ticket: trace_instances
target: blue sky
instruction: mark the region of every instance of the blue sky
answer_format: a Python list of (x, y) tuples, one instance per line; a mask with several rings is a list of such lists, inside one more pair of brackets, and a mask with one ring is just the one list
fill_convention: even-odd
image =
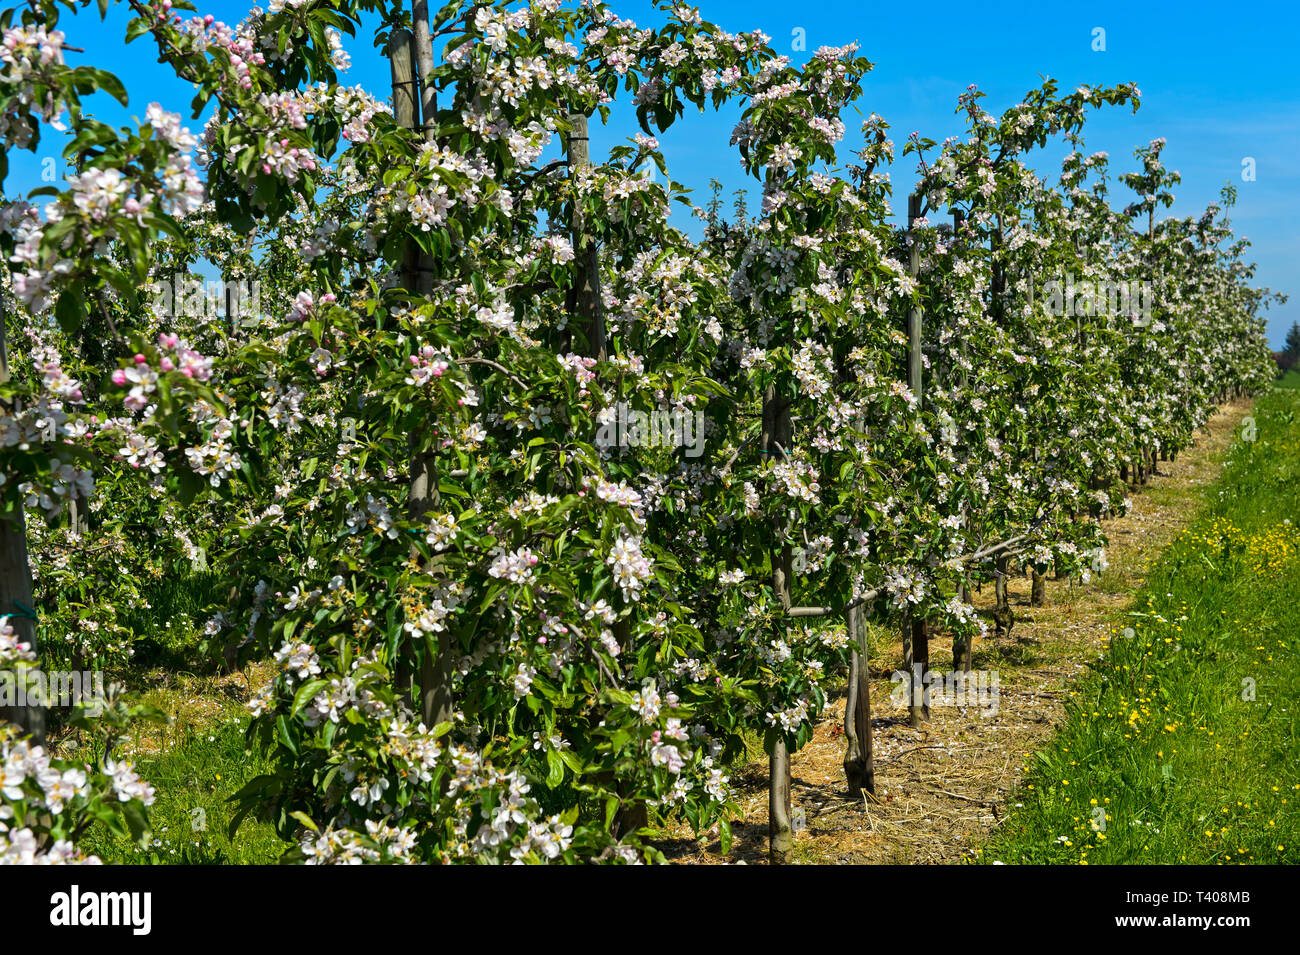
[[(989, 94), (983, 105), (996, 114), (1051, 76), (1067, 91), (1081, 84), (1108, 85), (1133, 80), (1143, 92), (1140, 111), (1120, 107), (1093, 113), (1085, 131), (1087, 149), (1109, 151), (1113, 176), (1133, 168), (1132, 150), (1158, 136), (1166, 136), (1165, 162), (1184, 176), (1171, 215), (1198, 215), (1229, 180), (1239, 188), (1238, 205), (1230, 213), (1236, 232), (1254, 243), (1248, 258), (1259, 264), (1255, 283), (1292, 295), (1292, 302), (1268, 311), (1270, 341), (1279, 348), (1287, 328), (1300, 318), (1300, 79), (1296, 45), (1300, 37), (1300, 5), (1278, 2), (1237, 3), (1181, 2), (1137, 6), (1129, 3), (1043, 4), (996, 2), (863, 3), (846, 0), (800, 4), (770, 0), (700, 0), (703, 16), (731, 31), (761, 29), (772, 37), (772, 46), (799, 62), (818, 47), (857, 41), (876, 69), (868, 76), (860, 108), (886, 118), (898, 148), (913, 129), (936, 141), (963, 130), (954, 110), (958, 94), (973, 82)], [(153, 99), (188, 117), (192, 91), (160, 64), (148, 38), (123, 46), (126, 6), (117, 2), (106, 27), (92, 10), (63, 23), (70, 44), (86, 48), (86, 55), (70, 54), (70, 63), (90, 62), (119, 74), (132, 96), (128, 110), (104, 102), (100, 118), (116, 123), (141, 115)], [(660, 138), (672, 178), (695, 188), (703, 205), (710, 177), (722, 181), (726, 197), (747, 183), (727, 142), (736, 111), (719, 114), (690, 115)], [(383, 97), (388, 89), (388, 66), (363, 30), (346, 44), (355, 64), (344, 79)], [(62, 149), (51, 136), (35, 154), (15, 153), (5, 191), (11, 196), (41, 184), (41, 159)], [(593, 152), (622, 141), (637, 129), (629, 116), (619, 114), (606, 129), (593, 128)], [(661, 18), (648, 0), (613, 0), (616, 12), (651, 26)], [(897, 160), (891, 170), (898, 209), (916, 176), (913, 158)], [(232, 24), (242, 18), (249, 3), (199, 2), (199, 10)], [(1062, 150), (1041, 153), (1040, 172), (1054, 172)], [(1254, 159), (1255, 181), (1242, 180), (1243, 159)], [(804, 31), (807, 53), (792, 49), (796, 29)], [(1105, 51), (1094, 51), (1094, 29), (1105, 30)], [(858, 122), (846, 114), (851, 148)], [(1116, 185), (1112, 202), (1126, 201), (1127, 191)]]

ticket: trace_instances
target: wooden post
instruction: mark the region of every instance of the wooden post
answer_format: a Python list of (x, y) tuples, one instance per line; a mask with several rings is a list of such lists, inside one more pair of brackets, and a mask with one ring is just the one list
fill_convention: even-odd
[(1003, 297), (1005, 290), (1005, 277), (1004, 268), (1001, 260), (1003, 241), (1003, 221), (1000, 212), (997, 217), (996, 227), (990, 238), (990, 251), (992, 255), (991, 286), (991, 314), (997, 324), (1002, 326), (1004, 313), (1003, 306)]
[[(909, 718), (912, 726), (918, 726), (929, 718), (926, 689), (924, 683), (917, 684), (918, 675), (923, 678), (928, 669), (928, 632), (924, 618), (915, 618), (909, 613), (904, 620), (903, 629), (905, 666), (909, 675)], [(914, 304), (909, 309), (907, 319), (909, 343), (909, 387), (917, 399), (919, 409), (923, 404), (922, 309)], [(915, 231), (916, 221), (921, 217), (921, 196), (913, 193), (908, 199), (909, 275), (914, 279), (918, 279), (920, 268), (920, 250)], [(922, 696), (922, 702), (917, 702), (918, 689)]]
[(436, 92), (430, 80), (435, 67), (430, 30), (430, 20), (427, 0), (413, 0), (412, 12), (413, 30), (413, 50), (414, 62), (418, 69), (419, 108), (422, 119), (420, 127), (426, 141), (431, 143), (435, 142)]
[[(390, 62), (390, 72), (395, 121), (402, 127), (413, 130), (420, 124), (416, 90), (418, 83), (415, 77), (413, 44), (411, 32), (395, 26), (390, 33), (387, 50)], [(420, 251), (414, 242), (408, 242), (404, 252), (400, 280), (401, 286), (409, 292), (417, 292), (419, 283)]]
[[(435, 66), (430, 30), (430, 20), (427, 0), (413, 0), (412, 13), (413, 34), (408, 34), (411, 68), (415, 83), (406, 87), (414, 103), (413, 120), (409, 128), (420, 131), (427, 143), (436, 142), (436, 92), (431, 79)], [(433, 255), (417, 249), (412, 253), (416, 262), (415, 282), (410, 288), (425, 297), (431, 296), (433, 289)]]
[[(420, 112), (416, 89), (425, 87), (429, 111), (425, 116), (424, 132), (426, 139), (432, 141), (432, 89), (418, 81), (416, 67), (417, 50), (410, 31), (395, 27), (390, 34), (388, 48), (395, 120), (405, 128), (415, 130), (420, 127)], [(436, 644), (426, 643), (420, 665), (420, 699), (412, 702), (427, 727), (432, 727), (451, 718), (453, 710), (450, 634), (444, 631), (438, 635)], [(410, 469), (408, 483), (408, 517), (419, 522), (438, 504), (439, 498), (433, 455), (426, 446), (430, 443), (429, 422), (417, 426), (409, 436)], [(409, 292), (426, 295), (431, 291), (431, 259), (420, 251), (413, 241), (408, 241), (403, 257), (400, 284)], [(429, 41), (427, 6), (417, 0), (415, 22), (417, 37), (422, 27), (426, 46)], [(398, 684), (410, 690), (410, 669), (399, 662)], [(425, 77), (432, 69), (432, 53), (429, 47), (427, 64), (422, 64)], [(412, 544), (412, 554), (418, 553)]]
[[(956, 672), (968, 673), (971, 669), (973, 636), (957, 634), (953, 637), (953, 667)], [(953, 209), (952, 214), (955, 242), (964, 227), (965, 215), (962, 209)], [(969, 586), (963, 582), (958, 588), (958, 596), (964, 602), (970, 602), (971, 598)], [(960, 388), (964, 394), (969, 382), (969, 374), (963, 366), (960, 376)], [(959, 347), (962, 358), (966, 358), (967, 352), (965, 338), (963, 338)], [(964, 518), (965, 529), (969, 532), (971, 519), (969, 513)]]
[[(790, 776), (789, 752), (783, 735), (774, 744), (769, 763), (769, 858), (772, 864), (785, 864), (792, 847)], [(784, 458), (790, 446), (792, 431), (789, 400), (778, 395), (775, 384), (768, 384), (764, 395), (761, 442), (764, 453), (776, 458)], [(785, 616), (792, 606), (790, 583), (794, 553), (789, 545), (773, 545), (771, 552), (771, 586), (781, 605), (783, 628)], [(780, 519), (774, 521), (771, 531), (774, 540), (783, 540), (786, 532)]]
[[(580, 202), (575, 193), (572, 226), (572, 242), (579, 271), (574, 297), (575, 309), (584, 324), (587, 337), (589, 355), (602, 361), (607, 358), (607, 350), (597, 251), (593, 237), (589, 233), (588, 224)], [(575, 184), (580, 172), (591, 167), (587, 115), (577, 112), (569, 112), (568, 118), (571, 128), (566, 141), (566, 147), (570, 178)]]
[[(15, 635), (21, 642), (28, 643), (33, 651), (38, 650), (34, 614), (33, 580), (28, 556), (24, 510), (21, 502), (9, 520), (0, 519), (0, 617), (6, 617)], [(14, 722), (38, 745), (45, 744), (45, 712), (41, 705), (0, 707), (0, 722)], [(7, 350), (7, 314), (0, 296), (0, 384), (7, 383), (11, 378)], [(21, 413), (21, 404), (15, 403), (12, 413)]]
[[(581, 321), (587, 337), (587, 355), (602, 362), (608, 358), (597, 248), (581, 204), (575, 195), (570, 233), (578, 271), (574, 288), (569, 295), (572, 308)], [(566, 157), (571, 181), (575, 183), (580, 171), (591, 168), (587, 115), (577, 112), (569, 112), (566, 117), (572, 128), (565, 140)], [(634, 832), (648, 825), (648, 811), (645, 801), (624, 800), (615, 825), (619, 835)], [(631, 646), (633, 620), (630, 616), (617, 619), (612, 628), (615, 640), (623, 647)]]
[(857, 797), (865, 792), (874, 796), (874, 765), (870, 713), (869, 658), (863, 607), (852, 607), (847, 614), (848, 637), (853, 648), (851, 656), (844, 724), (847, 747), (844, 762), (845, 773), (850, 796)]
[[(922, 399), (923, 375), (922, 348), (922, 313), (920, 307), (914, 304), (909, 309), (907, 318), (909, 342), (909, 387), (920, 403)], [(909, 195), (908, 206), (910, 249), (909, 254), (909, 274), (914, 280), (919, 276), (920, 264), (920, 253), (916, 235), (914, 231), (916, 220), (920, 218), (921, 198), (918, 194)]]
[[(953, 209), (952, 213), (954, 236), (954, 245), (958, 242), (964, 223), (965, 216), (962, 209)], [(965, 391), (969, 378), (967, 370), (963, 367), (960, 374), (960, 381), (961, 389)], [(962, 359), (966, 358), (967, 354), (966, 341), (964, 336), (959, 344), (959, 354)], [(952, 382), (945, 383), (951, 388)]]

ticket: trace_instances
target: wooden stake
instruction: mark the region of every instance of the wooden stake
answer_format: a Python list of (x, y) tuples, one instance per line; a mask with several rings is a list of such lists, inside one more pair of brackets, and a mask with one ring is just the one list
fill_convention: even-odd
[(422, 120), (421, 130), (427, 142), (435, 143), (436, 99), (436, 91), (430, 80), (435, 67), (430, 30), (430, 20), (427, 0), (413, 0), (412, 12), (413, 28), (413, 51), (415, 64), (418, 68), (419, 103)]
[[(571, 239), (579, 269), (574, 297), (575, 311), (584, 324), (587, 337), (589, 355), (602, 361), (607, 358), (607, 348), (597, 251), (594, 239), (590, 234), (581, 203), (575, 195)], [(566, 141), (566, 150), (571, 181), (576, 183), (580, 172), (591, 167), (587, 115), (570, 111), (568, 118), (571, 128)]]
[[(412, 34), (403, 28), (395, 27), (390, 33), (387, 50), (390, 63), (390, 71), (395, 120), (402, 127), (413, 130), (420, 124), (416, 93), (418, 82), (415, 77)], [(404, 252), (400, 280), (401, 287), (413, 293), (418, 291), (420, 262), (420, 251), (414, 242), (408, 242)]]
[[(909, 308), (907, 320), (909, 340), (909, 387), (920, 403), (922, 399), (923, 373), (922, 350), (922, 312), (919, 306), (914, 305)], [(921, 196), (914, 194), (909, 197), (908, 205), (910, 246), (909, 255), (909, 274), (914, 280), (919, 276), (920, 264), (920, 252), (917, 237), (914, 231), (916, 220), (920, 218), (921, 204)]]
[[(771, 864), (783, 864), (787, 861), (792, 845), (789, 753), (783, 736), (774, 745), (770, 759), (769, 788), (769, 856)], [(761, 443), (763, 453), (783, 459), (791, 444), (792, 428), (789, 400), (779, 396), (775, 384), (768, 384), (764, 394)], [(793, 559), (792, 547), (784, 544), (772, 547), (770, 558), (772, 571), (771, 586), (782, 607), (782, 621), (793, 605), (790, 587)], [(771, 532), (774, 540), (783, 540), (786, 532), (779, 519), (774, 522)]]
[[(395, 118), (402, 127), (414, 130), (421, 125), (417, 89), (423, 87), (428, 110), (425, 115), (424, 137), (432, 142), (433, 103), (431, 87), (416, 80), (417, 42), (406, 29), (394, 28), (390, 34), (388, 46)], [(451, 719), (454, 710), (450, 636), (445, 630), (438, 635), (436, 645), (426, 643), (420, 666), (420, 698), (411, 702), (419, 711), (426, 726), (431, 727)], [(420, 522), (438, 503), (437, 479), (432, 454), (426, 446), (429, 442), (428, 422), (415, 428), (409, 437), (410, 465), (408, 484), (408, 517)], [(400, 284), (410, 292), (426, 295), (432, 290), (431, 259), (409, 240), (403, 255)], [(429, 43), (427, 4), (415, 2), (415, 25), (418, 38), (422, 25), (425, 45)], [(398, 684), (411, 692), (411, 668), (399, 662)], [(432, 54), (429, 46), (423, 65), (423, 77), (432, 71)], [(412, 555), (418, 552), (412, 545)]]

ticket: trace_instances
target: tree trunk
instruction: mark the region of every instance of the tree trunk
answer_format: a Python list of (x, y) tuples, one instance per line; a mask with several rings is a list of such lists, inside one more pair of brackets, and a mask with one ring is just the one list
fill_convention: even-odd
[(953, 670), (964, 673), (970, 672), (972, 668), (973, 638), (968, 634), (954, 634), (953, 643)]
[(849, 610), (847, 620), (849, 640), (853, 647), (850, 665), (844, 727), (847, 747), (844, 762), (844, 767), (850, 796), (857, 797), (864, 791), (874, 796), (874, 767), (870, 713), (869, 662), (866, 630), (861, 606)]
[(790, 774), (789, 757), (784, 739), (778, 739), (774, 746), (770, 761), (769, 810), (769, 862), (774, 865), (786, 864), (793, 845), (791, 821)]
[(929, 671), (929, 641), (927, 624), (924, 618), (915, 618), (910, 613), (905, 616), (902, 627), (904, 646), (904, 667), (907, 674), (909, 721), (910, 726), (918, 727), (930, 719), (928, 689), (925, 679)]
[[(973, 642), (973, 635), (964, 635), (959, 632), (954, 634), (953, 641), (953, 670), (967, 674), (972, 669)], [(965, 603), (971, 603), (971, 597), (968, 585), (964, 583), (959, 586), (958, 596)]]
[[(34, 608), (31, 573), (25, 535), (25, 517), (21, 506), (10, 521), (0, 520), (0, 614), (8, 616), (8, 622), (19, 641), (30, 644), (34, 652), (37, 648), (35, 621), (23, 608)], [(45, 745), (45, 716), (43, 707), (36, 705), (15, 706), (0, 707), (0, 722), (12, 722), (31, 735), (36, 745)]]
[(1031, 607), (1042, 607), (1045, 603), (1046, 579), (1045, 575), (1035, 570), (1032, 573), (1032, 578), (1031, 599), (1030, 603)]
[(995, 636), (999, 638), (1009, 637), (1014, 621), (1014, 616), (1009, 603), (1007, 589), (1009, 558), (1000, 555), (995, 562), (995, 595), (996, 601), (994, 610), (995, 630)]
[(649, 825), (648, 811), (645, 801), (639, 801), (624, 802), (620, 808), (615, 824), (614, 835), (620, 839)]

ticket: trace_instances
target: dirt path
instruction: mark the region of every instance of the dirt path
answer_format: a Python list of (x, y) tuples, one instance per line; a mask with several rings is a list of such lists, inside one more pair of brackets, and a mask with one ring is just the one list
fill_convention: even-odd
[[(892, 636), (877, 645), (871, 663), (874, 742), (878, 805), (848, 799), (843, 776), (842, 694), (832, 702), (811, 743), (792, 758), (792, 804), (806, 819), (806, 829), (795, 834), (794, 861), (826, 863), (955, 863), (971, 853), (998, 822), (1026, 762), (1061, 720), (1070, 681), (1103, 651), (1105, 640), (1124, 627), (1123, 615), (1151, 563), (1198, 512), (1205, 486), (1218, 476), (1222, 454), (1251, 403), (1243, 400), (1223, 407), (1176, 462), (1160, 463), (1159, 474), (1133, 495), (1129, 515), (1106, 523), (1109, 569), (1086, 585), (1048, 579), (1046, 606), (1029, 607), (1029, 578), (1012, 579), (1008, 593), (1017, 619), (1009, 638), (976, 642), (972, 669), (997, 671), (1002, 697), (995, 715), (972, 708), (931, 707), (932, 720), (923, 730), (909, 727), (905, 708), (891, 703), (889, 674), (901, 665), (901, 650)], [(745, 815), (732, 825), (736, 838), (730, 860), (754, 863), (767, 860), (767, 766), (764, 758), (732, 777)], [(663, 848), (675, 862), (723, 863), (716, 837), (699, 840), (681, 839)], [(942, 636), (931, 642), (931, 669), (951, 670), (951, 646)], [(992, 587), (975, 597), (981, 610), (992, 604)]]

